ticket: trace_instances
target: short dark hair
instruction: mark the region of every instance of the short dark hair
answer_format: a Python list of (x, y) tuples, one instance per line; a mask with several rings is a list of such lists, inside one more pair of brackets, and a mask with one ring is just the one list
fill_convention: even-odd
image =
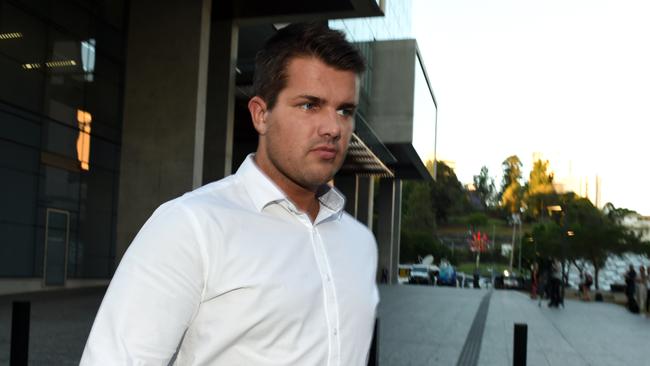
[(273, 108), (277, 100), (277, 96), (286, 85), (287, 73), (287, 67), (290, 60), (296, 57), (315, 57), (332, 67), (344, 71), (352, 71), (359, 75), (365, 71), (366, 65), (363, 57), (355, 46), (348, 42), (342, 32), (331, 29), (323, 23), (294, 23), (283, 28), (268, 40), (263, 48), (256, 54), (253, 88), (254, 94), (264, 99), (269, 109)]

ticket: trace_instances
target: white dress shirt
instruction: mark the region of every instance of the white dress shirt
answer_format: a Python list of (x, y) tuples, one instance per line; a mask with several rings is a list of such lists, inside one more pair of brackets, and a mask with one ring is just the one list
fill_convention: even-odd
[(375, 239), (369, 230), (343, 211), (344, 197), (334, 188), (320, 196), (320, 210), (313, 224), (306, 213), (300, 212), (279, 188), (258, 169), (251, 154), (234, 175), (195, 190), (160, 206), (142, 228), (125, 254), (111, 282), (95, 320), (80, 365), (200, 365), (252, 366), (261, 365), (365, 365), (372, 335), (378, 294), (375, 282), (377, 253)]

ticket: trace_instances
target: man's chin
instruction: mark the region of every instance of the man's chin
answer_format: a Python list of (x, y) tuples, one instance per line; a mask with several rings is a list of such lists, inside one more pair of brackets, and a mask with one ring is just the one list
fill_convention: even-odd
[(309, 187), (310, 190), (318, 189), (321, 186), (330, 182), (334, 177), (334, 173), (330, 173), (326, 174), (322, 174), (314, 175), (307, 177), (304, 182), (304, 186)]

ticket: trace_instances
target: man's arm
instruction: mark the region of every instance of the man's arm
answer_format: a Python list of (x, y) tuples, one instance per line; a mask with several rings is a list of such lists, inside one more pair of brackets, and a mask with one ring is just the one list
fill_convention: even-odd
[(198, 225), (191, 213), (176, 203), (170, 203), (159, 208), (143, 227), (130, 246), (122, 260), (110, 284), (94, 323), (81, 360), (81, 365), (166, 365), (174, 354), (185, 331), (195, 315), (201, 300), (205, 281), (205, 253), (199, 238)]

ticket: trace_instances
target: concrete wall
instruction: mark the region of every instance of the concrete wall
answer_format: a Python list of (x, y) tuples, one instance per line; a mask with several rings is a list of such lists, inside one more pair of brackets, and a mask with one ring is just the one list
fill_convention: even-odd
[(208, 54), (211, 7), (211, 0), (185, 2), (181, 0), (160, 2), (152, 0), (136, 0), (131, 2), (126, 66), (125, 95), (119, 192), (116, 255), (117, 263), (137, 232), (156, 207), (163, 202), (180, 195), (201, 184), (203, 177), (203, 134), (205, 127), (205, 109), (207, 86)]
[(372, 85), (369, 103), (368, 122), (382, 142), (387, 144), (396, 143), (411, 143), (413, 139), (413, 114), (415, 79), (416, 45), (415, 40), (402, 40), (398, 41), (387, 41), (373, 42), (372, 47), (373, 66), (372, 75)]

